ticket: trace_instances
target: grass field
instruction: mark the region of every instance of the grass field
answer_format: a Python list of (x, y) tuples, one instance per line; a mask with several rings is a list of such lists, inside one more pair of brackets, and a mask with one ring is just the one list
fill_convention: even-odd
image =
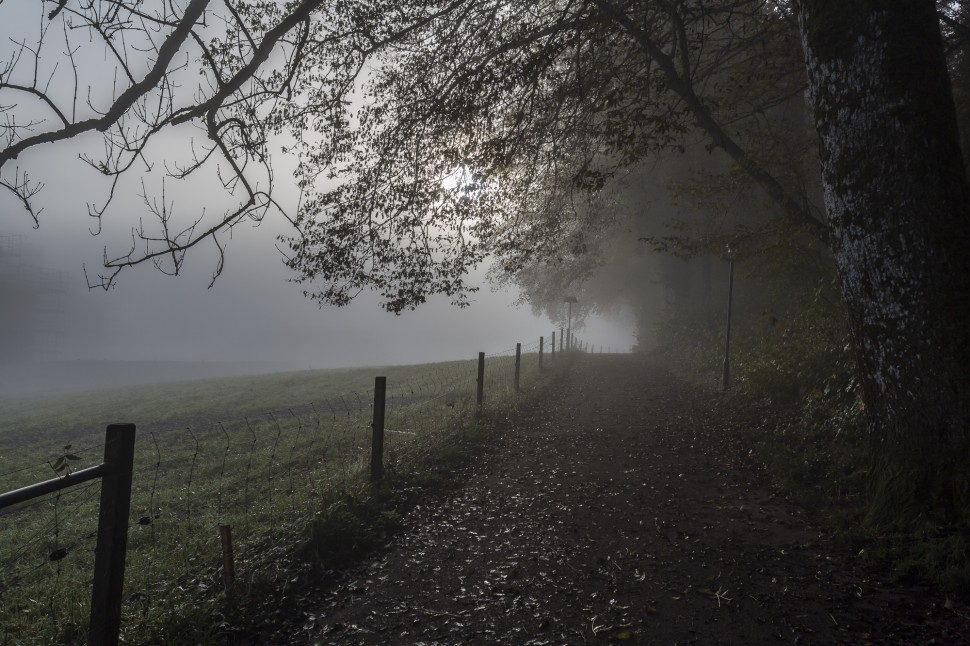
[[(138, 643), (208, 642), (226, 632), (219, 614), (223, 598), (219, 525), (232, 526), (241, 594), (253, 589), (261, 577), (272, 576), (277, 556), (297, 552), (314, 520), (343, 495), (360, 488), (365, 463), (369, 460), (374, 376), (387, 376), (385, 463), (391, 471), (404, 469), (475, 423), (476, 360), (406, 366), (301, 372), (140, 387), (59, 397), (5, 402), (0, 409), (0, 493), (54, 477), (58, 458), (74, 470), (101, 462), (106, 424), (130, 421), (138, 426), (122, 626), (125, 641)], [(0, 644), (77, 643), (86, 639), (100, 483), (95, 481), (0, 512)], [(485, 411), (494, 413), (514, 405), (518, 398), (513, 390), (514, 350), (486, 358)], [(521, 374), (522, 390), (535, 392), (558, 370), (538, 371), (538, 358), (531, 346), (523, 350)]]

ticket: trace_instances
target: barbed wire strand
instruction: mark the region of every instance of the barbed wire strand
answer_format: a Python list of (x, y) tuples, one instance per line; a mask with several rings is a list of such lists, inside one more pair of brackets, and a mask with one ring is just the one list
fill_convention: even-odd
[(196, 465), (200, 449), (200, 444), (198, 438), (188, 425), (186, 428), (194, 443), (194, 451), (191, 460), (186, 489), (186, 504), (187, 516), (186, 521), (188, 534), (192, 534), (192, 507), (193, 493), (192, 489), (195, 470)]
[(223, 515), (224, 509), (223, 504), (224, 482), (226, 466), (230, 450), (231, 442), (230, 436), (223, 423), (220, 420), (217, 424), (225, 437), (226, 443), (221, 465), (220, 470), (219, 483), (219, 487), (217, 499), (217, 517), (221, 523), (223, 520)]
[(279, 441), (282, 434), (282, 429), (280, 425), (272, 411), (268, 411), (268, 414), (271, 420), (276, 427), (277, 431), (269, 458), (269, 471), (267, 479), (270, 485), (268, 497), (270, 503), (272, 503), (274, 487), (273, 482), (273, 474), (274, 462)]
[[(53, 510), (54, 527), (53, 532), (53, 551), (50, 553), (49, 560), (55, 563), (55, 581), (52, 587), (54, 591), (59, 587), (61, 572), (61, 560), (59, 542), (60, 527), (59, 518), (59, 504), (63, 490), (58, 490), (55, 495), (54, 499)], [(56, 631), (57, 623), (57, 609), (54, 603), (54, 593), (48, 596), (48, 604), (52, 626)]]
[(155, 501), (161, 464), (161, 455), (156, 436), (153, 431), (149, 431), (149, 435), (152, 441), (156, 459), (153, 472), (152, 488), (150, 492), (147, 513), (139, 519), (139, 525), (148, 524), (150, 529), (150, 549), (145, 570), (143, 589), (144, 588), (142, 612), (142, 617), (147, 616), (152, 601), (149, 594), (150, 589), (151, 575), (157, 553), (157, 545), (156, 522), (161, 516), (160, 510), (156, 510)]
[[(56, 552), (50, 549), (49, 540), (49, 534), (55, 524), (52, 520), (47, 523), (42, 523), (40, 527), (29, 540), (22, 543), (13, 555), (2, 567), (2, 572), (4, 576), (4, 590), (9, 591), (20, 585), (21, 581), (27, 578), (32, 578), (34, 574), (49, 567)], [(99, 483), (91, 482), (85, 485), (79, 485), (72, 501), (63, 503), (64, 506), (72, 507), (75, 512), (88, 498), (81, 498), (85, 492), (96, 487)], [(49, 546), (44, 551), (47, 555), (30, 567), (25, 564), (30, 561), (24, 559), (24, 555), (32, 548), (47, 541)], [(41, 500), (45, 504), (50, 504), (50, 497), (46, 497)], [(73, 551), (74, 547), (70, 547), (65, 551), (64, 556)], [(1, 600), (7, 595), (0, 595)], [(57, 558), (62, 558), (58, 552)]]
[[(52, 460), (63, 455), (64, 450), (60, 450), (55, 453), (51, 453), (47, 459), (15, 468), (0, 474), (0, 479), (4, 479), (10, 476), (28, 471), (39, 469), (43, 467), (49, 467)], [(70, 453), (80, 456), (94, 449), (102, 449), (106, 446), (103, 440), (101, 442), (78, 449), (71, 447)]]
[(304, 436), (303, 430), (304, 426), (303, 419), (297, 416), (292, 409), (287, 409), (291, 416), (296, 421), (297, 427), (291, 447), (287, 463), (290, 475), (287, 489), (287, 493), (292, 494), (295, 492), (295, 478), (298, 470), (295, 468), (298, 443)]
[[(85, 492), (99, 485), (99, 481), (92, 481), (72, 487), (69, 493), (65, 494), (63, 490), (38, 499), (35, 504), (30, 505), (30, 507), (45, 505), (50, 505), (55, 495), (59, 495), (64, 501), (61, 505), (76, 514), (78, 508), (87, 500), (84, 496)], [(3, 571), (9, 568), (9, 564), (19, 562), (30, 547), (43, 541), (55, 529), (55, 524), (53, 520), (38, 528), (7, 560)]]
[(253, 439), (249, 452), (245, 475), (244, 492), (244, 504), (248, 507), (250, 504), (249, 491), (250, 475), (253, 458), (257, 441), (257, 436), (253, 427), (248, 418), (244, 418), (246, 424), (249, 430), (252, 435)]

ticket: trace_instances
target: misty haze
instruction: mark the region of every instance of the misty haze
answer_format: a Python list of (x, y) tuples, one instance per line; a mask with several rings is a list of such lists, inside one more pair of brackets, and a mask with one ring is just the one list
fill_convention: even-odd
[(454, 644), (703, 643), (965, 643), (970, 637), (970, 183), (970, 6), (964, 2), (856, 3), (793, 1), (464, 0), (408, 3), (247, 0), (108, 2), (0, 2), (0, 509), (0, 641), (4, 644)]

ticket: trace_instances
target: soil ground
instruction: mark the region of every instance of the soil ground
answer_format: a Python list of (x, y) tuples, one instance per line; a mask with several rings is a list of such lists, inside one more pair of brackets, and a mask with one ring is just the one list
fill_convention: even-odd
[(590, 355), (579, 358), (573, 370), (544, 397), (497, 424), (497, 431), (460, 475), (461, 484), (415, 506), (386, 547), (341, 574), (311, 583), (301, 581), (281, 598), (277, 623), (263, 634), (266, 642), (304, 644), (578, 644), (616, 641), (641, 644), (886, 644), (970, 644), (970, 610), (926, 586), (885, 583), (864, 559), (832, 541), (823, 516), (813, 516), (775, 493), (738, 433), (749, 425), (771, 423), (770, 412), (681, 383), (659, 367), (629, 355)]

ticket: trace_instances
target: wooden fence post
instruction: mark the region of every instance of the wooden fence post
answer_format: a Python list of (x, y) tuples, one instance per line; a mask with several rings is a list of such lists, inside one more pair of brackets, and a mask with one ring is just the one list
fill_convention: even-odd
[(540, 335), (539, 345), (539, 349), (538, 366), (541, 372), (543, 368), (543, 361), (544, 341), (544, 337)]
[(122, 598), (123, 591), (135, 439), (135, 424), (110, 424), (106, 428), (104, 462), (107, 470), (102, 478), (99, 517), (96, 545), (89, 632), (89, 645), (116, 645), (119, 641)]
[(516, 393), (520, 393), (520, 379), (521, 357), (521, 343), (516, 343), (515, 367), (514, 374), (514, 389)]
[(563, 350), (564, 336), (563, 332), (563, 328), (560, 328), (560, 352), (564, 351)]
[(556, 348), (556, 334), (555, 330), (552, 334), (551, 343), (551, 357), (554, 361), (555, 358)]
[(383, 476), (383, 455), (386, 387), (386, 376), (377, 376), (375, 379), (374, 402), (372, 428), (372, 450), (370, 472), (370, 477), (372, 482), (380, 481)]
[(479, 352), (478, 358), (477, 381), (477, 406), (476, 417), (479, 418), (482, 416), (483, 405), (484, 383), (485, 361), (485, 352)]

